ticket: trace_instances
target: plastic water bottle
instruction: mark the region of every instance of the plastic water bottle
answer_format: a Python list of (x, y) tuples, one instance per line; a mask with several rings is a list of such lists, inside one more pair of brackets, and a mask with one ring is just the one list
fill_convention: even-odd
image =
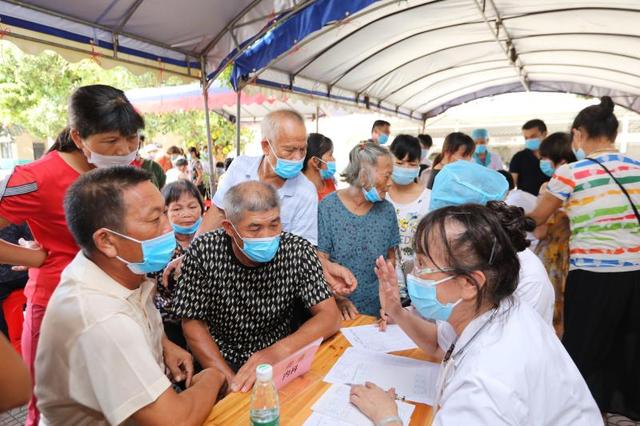
[(251, 426), (279, 426), (279, 404), (278, 393), (273, 380), (273, 370), (271, 365), (267, 364), (259, 364), (256, 369), (256, 381), (252, 392), (250, 404), (250, 422)]

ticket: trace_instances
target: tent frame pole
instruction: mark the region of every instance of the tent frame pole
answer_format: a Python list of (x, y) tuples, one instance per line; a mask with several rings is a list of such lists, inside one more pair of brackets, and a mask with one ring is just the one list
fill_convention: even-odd
[(242, 91), (240, 88), (237, 92), (236, 116), (236, 158), (241, 155), (241, 148), (240, 144), (241, 138), (241, 127), (240, 129), (241, 121), (241, 95)]
[(210, 121), (208, 99), (208, 89), (209, 85), (207, 81), (206, 64), (206, 59), (203, 55), (200, 60), (201, 64), (201, 84), (203, 92), (205, 119), (207, 139), (208, 155), (209, 169), (210, 167), (209, 180), (210, 196), (213, 197), (217, 189), (216, 185), (217, 179), (217, 172), (215, 167), (213, 146)]

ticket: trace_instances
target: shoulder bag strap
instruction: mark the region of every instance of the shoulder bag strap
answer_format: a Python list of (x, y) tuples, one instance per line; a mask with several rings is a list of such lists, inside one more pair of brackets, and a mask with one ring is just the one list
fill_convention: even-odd
[(605, 170), (619, 187), (627, 198), (634, 212), (639, 224), (640, 224), (640, 214), (629, 194), (622, 184), (616, 179), (610, 171), (604, 164), (597, 160), (592, 158), (587, 157), (585, 159), (590, 161), (596, 163)]

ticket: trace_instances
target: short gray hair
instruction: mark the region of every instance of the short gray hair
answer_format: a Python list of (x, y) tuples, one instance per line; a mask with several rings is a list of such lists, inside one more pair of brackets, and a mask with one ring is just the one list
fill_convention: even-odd
[(387, 157), (393, 160), (393, 157), (389, 150), (381, 146), (377, 143), (366, 141), (360, 143), (353, 148), (349, 155), (349, 164), (341, 175), (344, 181), (353, 186), (358, 186), (363, 187), (372, 186), (375, 182), (375, 171), (377, 164), (378, 158), (383, 157)]
[(288, 109), (283, 109), (270, 112), (263, 119), (261, 123), (261, 130), (262, 140), (267, 139), (272, 143), (276, 142), (280, 133), (280, 125), (282, 120), (289, 120), (296, 121), (305, 126), (304, 119), (301, 114), (296, 111)]
[(242, 218), (245, 212), (262, 212), (271, 210), (275, 208), (280, 208), (280, 202), (278, 194), (275, 188), (268, 184), (258, 181), (253, 180), (238, 184), (230, 188), (223, 197), (223, 205), (225, 214), (227, 219), (234, 224), (237, 224)]

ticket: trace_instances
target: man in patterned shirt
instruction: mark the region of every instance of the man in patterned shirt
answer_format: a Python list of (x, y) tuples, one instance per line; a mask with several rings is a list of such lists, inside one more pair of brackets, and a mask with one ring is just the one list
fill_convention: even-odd
[[(322, 268), (314, 246), (304, 238), (282, 231), (279, 200), (276, 190), (270, 185), (257, 181), (248, 181), (230, 188), (224, 196), (223, 202), (226, 219), (222, 222), (223, 228), (202, 235), (193, 242), (184, 257), (182, 270), (174, 298), (174, 314), (183, 319), (183, 328), (187, 341), (197, 359), (203, 367), (216, 367), (223, 371), (233, 391), (248, 391), (254, 383), (256, 366), (262, 363), (275, 364), (320, 337), (326, 338), (337, 332), (340, 326), (340, 317), (335, 301), (323, 275)], [(310, 311), (311, 317), (296, 330), (293, 321), (294, 307), (301, 304)]]

